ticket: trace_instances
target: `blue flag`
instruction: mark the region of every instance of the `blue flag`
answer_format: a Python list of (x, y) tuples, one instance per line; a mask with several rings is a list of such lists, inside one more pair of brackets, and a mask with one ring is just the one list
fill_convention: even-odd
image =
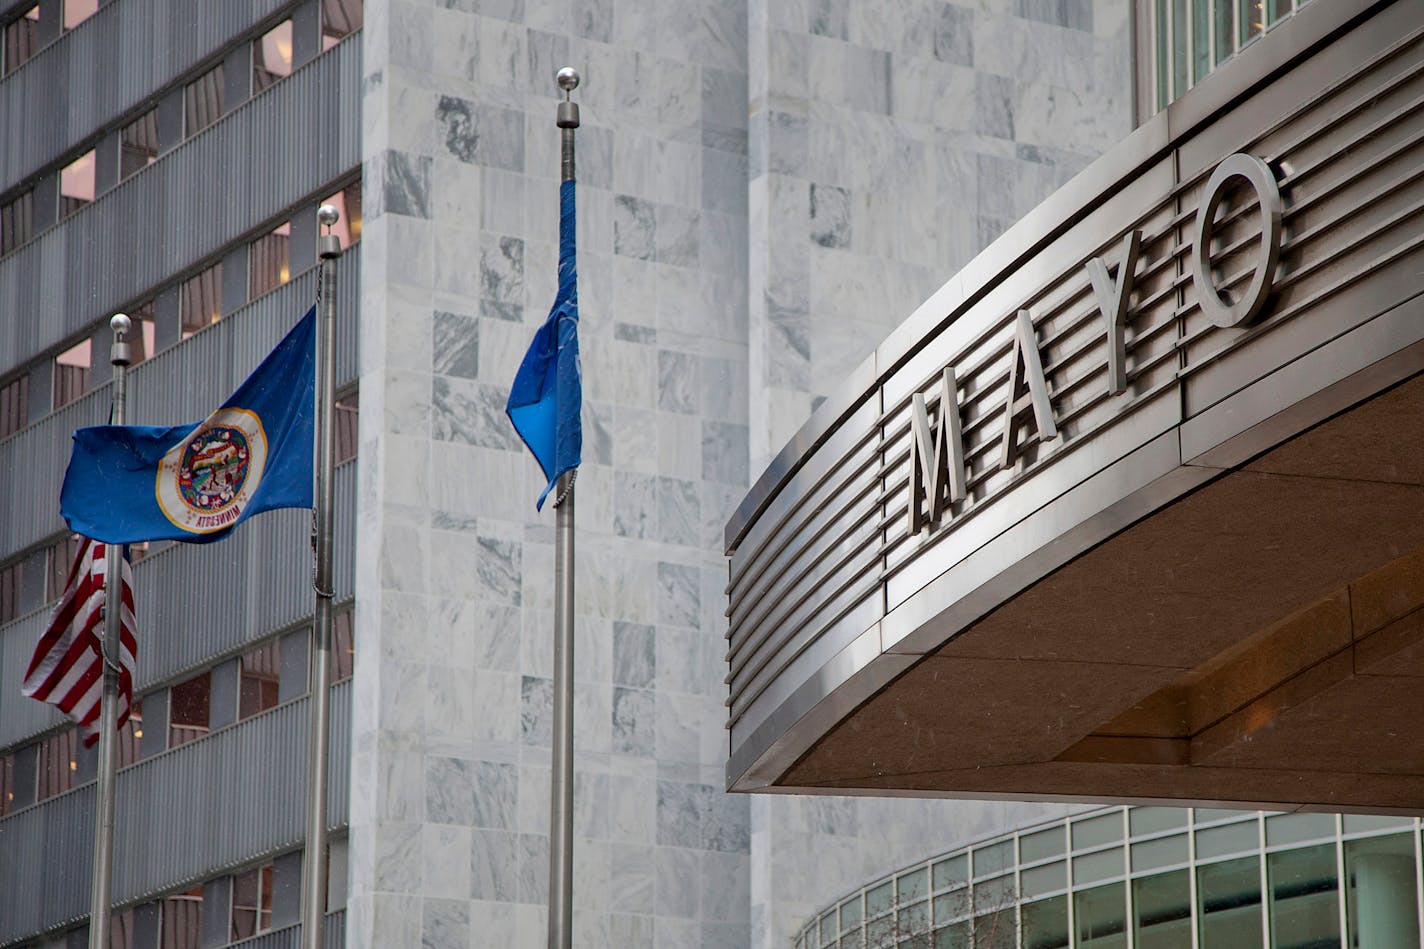
[(107, 543), (120, 544), (165, 539), (204, 543), (222, 539), (247, 516), (280, 507), (311, 507), (313, 483), (315, 307), (308, 312), (227, 401), (204, 421), (170, 427), (108, 425), (80, 429), (73, 434), (73, 450), (61, 492), (61, 514), (73, 532)]
[(506, 411), (518, 434), (535, 456), (548, 481), (535, 506), (539, 509), (560, 475), (581, 464), (581, 376), (577, 332), (578, 315), (575, 252), (575, 182), (570, 180), (561, 183), (560, 250), (558, 291), (551, 311), (536, 333), (514, 379)]

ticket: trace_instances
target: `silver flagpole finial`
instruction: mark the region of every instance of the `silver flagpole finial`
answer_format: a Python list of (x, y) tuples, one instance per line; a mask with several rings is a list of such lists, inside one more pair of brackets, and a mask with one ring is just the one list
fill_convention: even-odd
[(114, 336), (111, 348), (111, 364), (117, 366), (128, 366), (131, 362), (131, 356), (130, 345), (126, 339), (132, 325), (131, 317), (123, 313), (115, 313), (110, 320), (110, 326)]
[(580, 76), (576, 69), (570, 66), (565, 66), (558, 70), (556, 76), (556, 80), (559, 87), (565, 94), (566, 101), (571, 92), (579, 86), (580, 82)]
[(335, 234), (331, 233), (331, 229), (340, 219), (340, 213), (336, 207), (330, 204), (322, 204), (318, 211), (318, 223), (326, 228), (326, 232), (318, 237), (319, 255), (322, 259), (338, 258), (341, 254), (340, 238)]

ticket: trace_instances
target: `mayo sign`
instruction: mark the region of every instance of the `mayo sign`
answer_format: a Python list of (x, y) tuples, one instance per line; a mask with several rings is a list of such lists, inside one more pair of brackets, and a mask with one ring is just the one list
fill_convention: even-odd
[[(1224, 159), (1209, 178), (1194, 224), (1189, 264), (1201, 311), (1214, 325), (1225, 328), (1249, 325), (1260, 317), (1273, 287), (1282, 237), (1282, 201), (1277, 181), (1267, 163), (1254, 156), (1238, 153)], [(909, 528), (912, 534), (938, 526), (951, 505), (967, 497), (967, 474), (954, 366), (942, 369), (938, 424), (931, 426), (924, 396), (917, 392), (912, 396)], [(1025, 308), (1016, 314), (999, 462), (1000, 469), (1012, 468), (1019, 456), (1020, 419), (1034, 426), (1039, 440), (1053, 440), (1059, 435), (1031, 315)], [(1258, 264), (1248, 285), (1235, 302), (1228, 302), (1215, 287), (1211, 272), (1210, 249), (1218, 208), (1238, 178), (1254, 191), (1262, 217)], [(1126, 233), (1115, 281), (1101, 257), (1088, 260), (1087, 269), (1106, 335), (1109, 394), (1116, 395), (1126, 391), (1125, 333), (1141, 240), (1140, 228)]]

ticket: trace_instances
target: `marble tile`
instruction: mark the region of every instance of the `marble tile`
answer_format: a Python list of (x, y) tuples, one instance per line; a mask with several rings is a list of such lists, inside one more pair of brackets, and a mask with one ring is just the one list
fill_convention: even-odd
[[(656, 753), (659, 761), (676, 762), (688, 762), (700, 760), (700, 731), (702, 720), (702, 703), (698, 696), (665, 692), (658, 692), (656, 699)], [(678, 842), (674, 840), (664, 841), (659, 842)]]
[(612, 912), (608, 915), (609, 937), (608, 945), (620, 947), (620, 949), (654, 949), (656, 944), (654, 940), (655, 931), (654, 918), (648, 915), (634, 915)]
[(547, 746), (551, 740), (552, 730), (552, 710), (553, 688), (551, 679), (524, 676), (522, 680), (521, 693), (521, 730), (522, 740), (527, 744)]
[(616, 687), (613, 692), (613, 716), (612, 725), (613, 751), (617, 753), (648, 756), (656, 752), (656, 709), (654, 693), (647, 690)]
[(522, 112), (448, 95), (439, 97), (434, 118), (443, 130), (442, 142), (448, 154), (464, 162), (489, 166), (513, 172), (523, 171), (525, 158), (524, 117)]
[(392, 150), (384, 153), (377, 163), (381, 192), (380, 209), (387, 213), (423, 218), (429, 217), (429, 198), (431, 159), (425, 156), (412, 155)]
[[(669, 846), (658, 846), (655, 853), (655, 899), (660, 912), (657, 918), (658, 933), (656, 944), (660, 946), (695, 946), (695, 930), (680, 929), (676, 925), (676, 918), (695, 919), (698, 913), (699, 901), (699, 877), (696, 851)], [(664, 929), (665, 923), (674, 923), (670, 928)]]
[(841, 53), (842, 57), (844, 103), (852, 108), (871, 112), (888, 114), (891, 110), (891, 57), (889, 52), (862, 47), (852, 44), (845, 44)]
[[(421, 949), (467, 949), (471, 938), (470, 909), (466, 893), (462, 893), (459, 899), (426, 898), (422, 900)], [(468, 879), (469, 861), (465, 860), (465, 878)]]
[(431, 435), (438, 441), (455, 442), (490, 448), (517, 450), (522, 446), (505, 413), (505, 406), (508, 396), (507, 384), (503, 386), (444, 376), (433, 376), (430, 382)]
[(431, 366), (436, 373), (467, 378), (478, 377), (479, 357), (479, 324), (477, 320), (461, 314), (440, 311), (433, 315), (433, 352), (431, 356)]
[(615, 913), (654, 914), (657, 910), (655, 899), (655, 847), (643, 845), (611, 844), (610, 849), (610, 892), (611, 898), (608, 909)]
[(835, 248), (848, 248), (851, 242), (850, 194), (846, 189), (812, 183), (810, 187), (810, 239), (822, 247)]
[(782, 111), (773, 111), (767, 116), (765, 133), (766, 139), (766, 170), (770, 173), (804, 177), (808, 172), (809, 142), (807, 117)]
[(657, 529), (657, 488), (658, 480), (651, 476), (631, 472), (615, 471), (614, 530), (620, 536), (638, 539), (653, 538)]
[(704, 853), (700, 860), (701, 882), (701, 912), (703, 917), (732, 924), (745, 932), (750, 909), (749, 877), (750, 873), (750, 857), (745, 853)]
[(699, 263), (699, 239), (700, 215), (697, 210), (673, 205), (661, 204), (656, 207), (656, 259), (660, 263), (686, 267), (696, 267)]
[(509, 832), (477, 829), (471, 832), (470, 867), (471, 897), (477, 900), (494, 900), (504, 902), (514, 902), (520, 898), (519, 871), (523, 854), (520, 845), (521, 835)]
[(750, 945), (750, 937), (747, 925), (742, 922), (704, 922), (700, 929), (700, 949), (747, 949)]
[(673, 563), (662, 562), (657, 565), (657, 614), (659, 622), (677, 626), (696, 627), (700, 621), (700, 592), (696, 568)]
[(479, 536), (475, 547), (477, 588), (481, 596), (513, 606), (519, 606), (521, 602), (521, 587), (523, 543), (490, 536)]
[(413, 893), (419, 892), (422, 880), (421, 824), (386, 821), (379, 824), (375, 829), (375, 855), (372, 884), (375, 888), (394, 892)]
[(698, 394), (700, 387), (699, 361), (695, 355), (663, 349), (658, 351), (658, 409), (689, 415), (698, 413)]
[(526, 903), (548, 903), (548, 893), (549, 839), (545, 834), (518, 834), (517, 850), (518, 856), (517, 876), (519, 900)]
[(644, 260), (653, 260), (656, 256), (656, 213), (653, 203), (626, 194), (617, 196), (614, 206), (614, 250), (616, 254)]
[(461, 901), (467, 899), (471, 891), (471, 869), (472, 831), (464, 827), (422, 824), (420, 860), (423, 875), (420, 890), (424, 896)]
[(939, 4), (939, 14), (934, 24), (933, 43), (933, 54), (937, 60), (963, 66), (974, 66), (974, 37), (975, 19), (973, 10), (950, 3)]
[(701, 519), (699, 488), (698, 483), (690, 480), (661, 477), (657, 479), (657, 539), (665, 543), (693, 546), (699, 544), (699, 527)]
[(613, 680), (614, 684), (636, 688), (646, 688), (654, 683), (657, 665), (655, 639), (656, 631), (653, 626), (619, 621), (613, 625)]
[(504, 304), (517, 305), (523, 301), (525, 294), (524, 268), (525, 260), (525, 242), (518, 238), (503, 236), (488, 236), (481, 241), (480, 273), (480, 294), (483, 299)]
[(748, 435), (747, 426), (707, 420), (703, 423), (702, 440), (702, 475), (706, 480), (730, 484), (745, 485), (748, 480)]
[(1010, 139), (1014, 138), (1014, 108), (1016, 95), (1013, 79), (980, 72), (976, 77), (974, 104), (975, 126), (984, 135)]

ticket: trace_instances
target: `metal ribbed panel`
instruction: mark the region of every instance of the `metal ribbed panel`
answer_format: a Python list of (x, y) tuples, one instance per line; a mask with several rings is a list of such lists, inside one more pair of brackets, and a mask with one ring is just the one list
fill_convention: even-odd
[[(226, 398), (315, 300), (317, 271), (315, 267), (299, 275), (279, 289), (230, 314), (219, 323), (135, 366), (129, 373), (129, 419), (135, 424), (177, 424), (202, 417)], [(58, 488), (69, 459), (69, 434), (77, 428), (106, 421), (111, 395), (107, 384), (0, 443), (0, 484), (56, 485), (53, 499), (36, 504), (32, 495), (16, 491), (0, 491), (0, 534), (7, 552), (37, 544), (65, 528), (58, 512)], [(357, 371), (356, 343), (358, 323), (360, 244), (356, 244), (338, 262), (337, 385), (353, 382)]]
[[(1260, 90), (1168, 149), (1119, 164), (1124, 173), (1059, 234), (987, 279), (984, 287), (888, 365), (875, 365), (834, 426), (808, 442), (796, 468), (745, 527), (731, 554), (728, 702), (735, 745), (837, 652), (933, 580), (1073, 482), (1039, 478), (1049, 468), (1089, 472), (1084, 454), (1109, 459), (1136, 446), (1122, 439), (1156, 436), (1300, 355), (1359, 325), (1418, 290), (1417, 257), (1424, 241), (1424, 31), (1418, 29), (1376, 49), (1353, 76), (1306, 64), (1316, 91), (1304, 99), (1278, 94), (1282, 107), (1266, 109), (1275, 87)], [(1260, 156), (1274, 168), (1285, 203), (1282, 267), (1267, 317), (1248, 330), (1216, 328), (1201, 313), (1190, 269), (1193, 229), (1205, 181), (1221, 158), (1235, 151)], [(915, 538), (908, 534), (911, 394), (921, 393), (936, 416), (941, 369), (955, 367), (970, 492), (941, 528)], [(1059, 431), (1055, 440), (1034, 444), (1032, 423), (1022, 422), (1024, 459), (1006, 471), (1000, 465), (1015, 319), (1021, 308), (1030, 312)], [(1108, 394), (1105, 333), (1085, 265), (1094, 256), (1116, 269), (1128, 227), (1142, 233), (1127, 340), (1128, 392)], [(1240, 286), (1253, 270), (1261, 223), (1253, 202), (1233, 209), (1218, 223), (1220, 286)], [(1273, 330), (1277, 348), (1270, 359), (1250, 351)]]
[(239, 4), (217, 0), (126, 0), (106, 5), (0, 81), (0, 181), (17, 182), (83, 144), (89, 136), (145, 103), (159, 90), (177, 80), (244, 33), (283, 10), (298, 5), (289, 0), (251, 0)]
[[(246, 233), (360, 164), (360, 39), (358, 34), (320, 56), (27, 245), (0, 261), (0, 365), (20, 364), (92, 326), (98, 320), (212, 256), (236, 236)], [(215, 187), (225, 192), (222, 202), (210, 198)]]
[[(212, 877), (257, 858), (299, 846), (304, 836), (308, 702), (303, 698), (121, 771), (116, 790), (114, 892), (116, 903), (132, 903), (175, 888)], [(93, 783), (0, 820), (0, 942), (7, 942), (76, 921), (87, 913), (93, 826)], [(330, 814), (335, 828), (344, 825), (349, 771), (350, 682), (333, 687)]]
[[(228, 944), (228, 949), (287, 949), (296, 949), (301, 943), (301, 924), (267, 932), (252, 938)], [(338, 949), (345, 945), (345, 910), (327, 914), (323, 934), (323, 944), (326, 949)]]

